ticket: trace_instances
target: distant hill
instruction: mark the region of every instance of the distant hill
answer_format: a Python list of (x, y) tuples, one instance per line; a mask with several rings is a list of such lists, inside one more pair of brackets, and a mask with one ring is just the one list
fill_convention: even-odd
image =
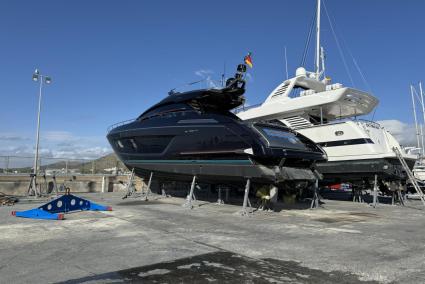
[[(114, 153), (110, 154), (91, 161), (81, 161), (71, 160), (67, 162), (63, 161), (56, 162), (41, 166), (40, 168), (42, 171), (51, 170), (63, 170), (67, 167), (69, 171), (72, 171), (80, 173), (92, 173), (94, 169), (94, 173), (111, 173), (115, 167), (125, 172), (127, 169)], [(9, 168), (9, 172), (28, 173), (32, 172), (32, 167), (24, 167), (20, 168)], [(0, 168), (0, 172), (4, 171)]]
[[(68, 165), (68, 169), (73, 169), (77, 170), (81, 173), (92, 173), (94, 169), (94, 173), (103, 173), (112, 172), (112, 169), (116, 168), (126, 170), (126, 168), (122, 162), (118, 158), (114, 152), (110, 154), (94, 160), (81, 163), (69, 162)], [(60, 169), (65, 167), (65, 162), (61, 162), (57, 163), (48, 165), (48, 168), (54, 168), (55, 166), (59, 166), (56, 168)]]
[(83, 166), (85, 167), (89, 166), (91, 170), (94, 161), (95, 170), (99, 170), (110, 169), (116, 167), (122, 169), (126, 169), (126, 168), (123, 163), (119, 160), (115, 153), (110, 154), (97, 159), (90, 162), (84, 163)]

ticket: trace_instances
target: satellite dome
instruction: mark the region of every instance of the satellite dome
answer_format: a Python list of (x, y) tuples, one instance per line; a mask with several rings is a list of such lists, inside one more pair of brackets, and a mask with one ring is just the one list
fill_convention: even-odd
[(306, 74), (306, 69), (302, 67), (300, 67), (296, 69), (296, 74), (297, 78), (299, 76), (306, 76), (307, 72)]

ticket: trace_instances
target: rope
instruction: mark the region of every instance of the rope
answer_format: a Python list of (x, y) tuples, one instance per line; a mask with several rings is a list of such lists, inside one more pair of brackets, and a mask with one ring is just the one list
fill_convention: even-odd
[(312, 18), (308, 35), (304, 48), (303, 54), (300, 66), (302, 66), (304, 67), (309, 47), (310, 42), (311, 40), (312, 34), (314, 27), (314, 23), (317, 16), (317, 11), (316, 11)]
[(368, 91), (368, 92), (372, 93), (372, 89), (369, 84), (365, 77), (356, 60), (352, 54), (349, 48), (347, 48), (347, 50), (352, 59), (354, 64), (362, 79)]
[(370, 120), (374, 121), (375, 114), (377, 109), (377, 108), (376, 106), (372, 115), (372, 119)]
[(345, 69), (350, 80), (353, 86), (355, 87), (355, 85), (351, 74), (348, 68), (347, 61), (346, 63), (345, 57), (338, 39), (334, 30), (332, 22), (327, 10), (325, 3), (325, 1), (323, 1), (324, 10), (329, 22), (333, 36), (336, 42), (337, 47)]
[[(373, 93), (372, 90), (372, 89), (360, 67), (352, 53), (350, 47), (349, 49), (349, 45), (347, 45), (345, 40), (343, 36), (341, 36), (342, 41), (344, 46), (345, 46), (347, 51), (353, 62), (353, 63), (361, 77), (364, 84), (369, 93)], [(336, 22), (334, 18), (333, 21), (336, 30), (340, 30), (338, 27)], [(325, 6), (325, 10), (328, 16), (328, 18), (330, 17), (327, 11)], [(330, 20), (329, 19), (331, 26), (332, 29), (332, 24)], [(341, 35), (343, 34), (341, 33), (340, 33)]]

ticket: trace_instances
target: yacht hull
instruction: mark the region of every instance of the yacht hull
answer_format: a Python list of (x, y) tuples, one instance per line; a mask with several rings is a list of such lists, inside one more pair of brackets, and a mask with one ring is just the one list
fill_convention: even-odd
[(283, 183), (287, 181), (312, 181), (317, 178), (310, 169), (286, 167), (268, 167), (254, 163), (248, 159), (244, 160), (163, 160), (159, 161), (145, 160), (126, 160), (125, 163), (128, 168), (134, 168), (136, 175), (147, 179), (152, 171), (156, 178), (163, 181), (190, 181), (195, 175), (200, 180), (206, 183), (220, 183), (241, 184), (245, 183), (247, 178), (250, 178), (253, 183), (276, 184)]
[[(152, 172), (157, 179), (167, 181), (190, 181), (194, 176), (206, 183), (245, 183), (247, 178), (257, 183), (278, 184), (288, 181), (311, 181), (318, 179), (313, 170), (315, 162), (323, 160), (323, 153), (318, 147), (316, 151), (308, 150), (296, 150), (283, 147), (270, 146), (266, 139), (256, 130), (271, 126), (262, 124), (248, 125), (220, 115), (213, 115), (208, 117), (217, 122), (204, 124), (198, 120), (189, 120), (195, 122), (188, 125), (178, 124), (174, 118), (169, 120), (161, 118), (162, 127), (153, 127), (153, 120), (141, 121), (136, 121), (122, 126), (108, 134), (108, 139), (121, 161), (130, 169), (134, 169), (137, 176), (148, 178)], [(286, 135), (290, 135), (290, 130), (276, 126), (272, 129)], [(298, 143), (310, 143), (310, 147), (317, 147), (307, 139)], [(161, 149), (154, 147), (159, 147), (160, 139), (166, 140)], [(187, 119), (190, 113), (186, 113), (183, 118)], [(145, 153), (143, 148), (148, 151), (155, 153)], [(301, 140), (299, 133), (297, 137)]]
[(407, 178), (405, 171), (401, 165), (399, 160), (393, 150), (394, 147), (398, 148), (401, 152), (410, 169), (412, 169), (414, 165), (416, 157), (405, 152), (395, 138), (387, 131), (377, 123), (368, 121), (356, 120), (358, 121), (349, 121), (335, 122), (306, 128), (298, 129), (299, 132), (322, 146), (328, 155), (328, 159), (327, 163), (320, 163), (317, 168), (327, 179), (332, 181), (339, 180), (343, 182), (355, 182), (365, 179), (374, 179), (375, 173), (380, 180), (389, 181), (399, 181), (404, 182)]
[(318, 178), (317, 173), (313, 170), (315, 162), (325, 160), (324, 151), (309, 139), (285, 127), (271, 124), (258, 123), (252, 124), (242, 122), (235, 117), (226, 113), (200, 113), (188, 107), (183, 110), (174, 111), (163, 116), (160, 109), (150, 117), (143, 116), (135, 121), (117, 127), (110, 131), (107, 137), (112, 147), (122, 162), (130, 169), (134, 169), (137, 176), (145, 178), (149, 177), (151, 172), (160, 180), (167, 180), (190, 181), (195, 175), (201, 181), (208, 183), (235, 183), (246, 182), (247, 177), (254, 182), (270, 184), (278, 184), (290, 181), (312, 181)]
[[(390, 181), (406, 180), (407, 176), (398, 159), (394, 157), (394, 158), (369, 159), (357, 160), (331, 161), (324, 163), (317, 163), (317, 168), (320, 173), (323, 174), (324, 178), (322, 182), (331, 184), (341, 182), (354, 182), (352, 183), (360, 182), (366, 179), (373, 179), (376, 174), (378, 178)], [(405, 159), (410, 169), (414, 167), (415, 160)]]

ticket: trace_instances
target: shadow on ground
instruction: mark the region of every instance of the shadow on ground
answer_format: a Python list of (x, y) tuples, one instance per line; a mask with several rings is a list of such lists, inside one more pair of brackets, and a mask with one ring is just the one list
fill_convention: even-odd
[[(297, 262), (276, 260), (277, 259), (254, 259), (228, 252), (220, 251), (177, 260), (113, 272), (61, 282), (69, 284), (74, 283), (359, 283), (360, 281), (358, 277), (352, 274), (340, 272), (325, 272), (300, 266)], [(377, 283), (375, 282), (362, 282), (363, 283)]]

